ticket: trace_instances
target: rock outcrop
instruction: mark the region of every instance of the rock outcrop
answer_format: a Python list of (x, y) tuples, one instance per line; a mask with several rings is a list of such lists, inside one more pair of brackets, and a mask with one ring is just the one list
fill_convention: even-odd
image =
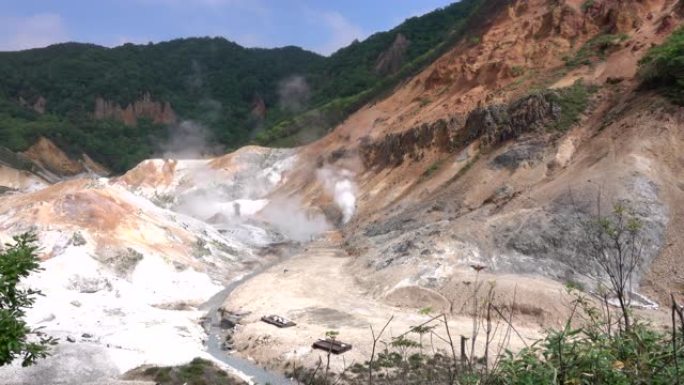
[(30, 108), (39, 114), (44, 114), (46, 111), (47, 100), (42, 96), (38, 96), (35, 100), (29, 101), (20, 96), (19, 101), (20, 105), (24, 107)]
[(37, 142), (28, 149), (22, 154), (36, 166), (35, 169), (42, 171), (42, 174), (49, 174), (53, 177), (47, 179), (53, 182), (57, 181), (61, 177), (66, 177), (84, 173), (89, 173), (104, 176), (110, 174), (107, 169), (92, 159), (86, 154), (82, 154), (80, 159), (75, 159), (67, 154), (50, 140), (44, 137), (40, 137)]
[(143, 118), (151, 119), (155, 124), (172, 124), (177, 122), (177, 117), (169, 102), (154, 101), (149, 93), (145, 93), (142, 98), (130, 104), (125, 107), (121, 107), (118, 103), (98, 97), (95, 102), (94, 115), (96, 119), (112, 119), (120, 121), (128, 125), (133, 126), (137, 124), (138, 119)]
[(456, 132), (462, 125), (457, 116), (447, 120), (442, 119), (430, 124), (422, 124), (404, 132), (388, 134), (384, 139), (376, 142), (371, 142), (367, 139), (363, 140), (360, 147), (360, 154), (365, 168), (382, 169), (388, 167), (396, 167), (403, 163), (405, 159), (418, 160), (422, 159), (423, 151), (432, 148), (445, 152), (451, 151), (455, 144)]
[(494, 105), (476, 109), (469, 115), (464, 127), (464, 131), (469, 141), (479, 139), (482, 146), (492, 146), (505, 141), (516, 138), (525, 132), (543, 131), (549, 125), (559, 120), (562, 110), (551, 92), (537, 94), (532, 94), (516, 101), (507, 106), (503, 105)]
[(260, 120), (262, 120), (266, 118), (267, 111), (267, 107), (263, 98), (258, 95), (255, 95), (251, 107), (251, 111), (250, 113), (253, 118)]
[(68, 156), (58, 147), (51, 141), (44, 137), (42, 137), (24, 153), (24, 155), (46, 169), (58, 175), (70, 176), (78, 174), (86, 171), (85, 167), (77, 161), (72, 159)]
[(402, 34), (398, 33), (392, 45), (378, 57), (375, 67), (375, 71), (380, 75), (384, 75), (396, 73), (402, 66), (405, 60), (405, 55), (411, 42)]
[(479, 139), (482, 147), (491, 147), (509, 140), (514, 139), (527, 132), (543, 132), (546, 128), (560, 119), (561, 107), (557, 102), (553, 91), (529, 95), (515, 101), (508, 105), (493, 105), (476, 109), (469, 114), (464, 124), (457, 115), (449, 119), (440, 119), (430, 124), (425, 123), (403, 132), (387, 134), (382, 140), (372, 142), (367, 138), (362, 139), (359, 151), (364, 165), (367, 169), (381, 169), (400, 166), (406, 159), (417, 161), (422, 159), (425, 151), (429, 149), (448, 154)]

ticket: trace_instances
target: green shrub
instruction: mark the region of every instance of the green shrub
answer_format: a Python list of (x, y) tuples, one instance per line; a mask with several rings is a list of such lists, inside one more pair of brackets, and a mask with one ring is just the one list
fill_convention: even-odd
[(566, 131), (579, 121), (582, 114), (587, 109), (591, 96), (597, 89), (592, 86), (588, 86), (577, 80), (572, 86), (558, 90), (554, 95), (555, 100), (559, 105), (561, 109), (560, 119), (550, 128), (560, 131)]
[(639, 73), (644, 86), (660, 90), (666, 96), (679, 105), (684, 105), (684, 28), (679, 27), (662, 45), (651, 48), (647, 54), (641, 59)]
[(37, 240), (35, 234), (28, 233), (14, 237), (14, 243), (6, 245), (6, 249), (0, 254), (0, 366), (12, 363), (15, 360), (21, 360), (22, 367), (32, 365), (39, 359), (47, 357), (50, 353), (50, 346), (56, 344), (57, 340), (30, 328), (25, 321), (26, 309), (31, 308), (35, 302), (36, 296), (41, 295), (40, 291), (24, 287), (21, 281), (33, 273), (41, 270), (37, 253), (38, 248), (36, 244)]
[(245, 383), (230, 376), (224, 371), (218, 368), (210, 361), (200, 358), (195, 358), (190, 363), (183, 365), (171, 367), (151, 367), (133, 370), (125, 376), (130, 379), (136, 379), (151, 380), (160, 385), (240, 385)]
[(553, 384), (631, 385), (636, 384), (675, 384), (678, 378), (678, 373), (684, 373), (684, 353), (679, 349), (676, 361), (672, 350), (671, 336), (657, 332), (646, 324), (641, 323), (636, 325), (631, 332), (610, 336), (605, 333), (595, 333), (589, 328), (580, 328), (574, 329), (568, 326), (562, 330), (550, 332), (545, 338), (516, 354), (509, 352), (501, 362), (494, 383), (498, 385)]
[(582, 3), (581, 8), (582, 12), (585, 12), (595, 4), (595, 0), (586, 0)]
[(602, 34), (596, 36), (588, 41), (571, 57), (564, 57), (567, 67), (574, 68), (583, 65), (590, 65), (596, 61), (603, 61), (611, 50), (616, 47), (622, 42), (628, 39), (630, 37), (625, 34)]
[(525, 72), (525, 68), (522, 66), (516, 65), (511, 67), (511, 74), (513, 77), (517, 77), (522, 76)]

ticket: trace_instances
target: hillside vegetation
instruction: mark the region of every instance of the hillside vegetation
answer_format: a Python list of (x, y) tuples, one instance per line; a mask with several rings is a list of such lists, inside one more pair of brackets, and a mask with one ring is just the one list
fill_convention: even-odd
[[(196, 121), (209, 128), (215, 140), (231, 150), (255, 139), (260, 144), (296, 145), (316, 138), (348, 114), (428, 63), (461, 37), (470, 16), (477, 10), (481, 0), (465, 0), (422, 16), (409, 19), (391, 31), (374, 34), (362, 42), (355, 42), (326, 58), (297, 47), (270, 49), (248, 49), (221, 38), (202, 38), (180, 39), (157, 44), (138, 45), (128, 44), (111, 49), (89, 44), (66, 43), (33, 50), (0, 53), (0, 140), (12, 150), (23, 151), (39, 136), (48, 136), (72, 153), (85, 152), (116, 171), (122, 171), (154, 153), (157, 142), (164, 139), (165, 129), (148, 121), (139, 123), (137, 127), (127, 127), (120, 122), (93, 120), (95, 102), (98, 97), (124, 107), (149, 94), (154, 101), (169, 102), (179, 119)], [(45, 111), (37, 112), (30, 108), (41, 98), (45, 99)], [(300, 83), (294, 96), (284, 90), (294, 81)], [(251, 113), (258, 106), (266, 106), (266, 115)], [(407, 45), (399, 46), (394, 42), (407, 40)]]
[(684, 105), (684, 28), (680, 28), (673, 32), (662, 45), (653, 47), (641, 61), (641, 75), (644, 81), (644, 86), (658, 89), (661, 91), (674, 102), (680, 105)]

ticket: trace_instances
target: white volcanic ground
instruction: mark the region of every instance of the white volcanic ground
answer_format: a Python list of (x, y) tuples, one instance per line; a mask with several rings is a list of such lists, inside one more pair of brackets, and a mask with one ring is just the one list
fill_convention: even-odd
[(28, 315), (29, 324), (61, 339), (54, 356), (31, 368), (7, 367), (0, 369), (3, 384), (83, 383), (113, 377), (144, 364), (171, 365), (184, 363), (198, 356), (208, 357), (202, 345), (206, 337), (199, 321), (204, 314), (197, 308), (230, 281), (274, 260), (275, 256), (257, 253), (261, 247), (288, 240), (279, 229), (279, 218), (305, 219), (296, 238), (306, 239), (328, 227), (321, 214), (297, 215), (298, 206), (292, 200), (280, 207), (272, 204), (269, 194), (284, 180), (297, 159), (293, 151), (248, 147), (220, 158), (197, 161), (147, 160), (120, 178), (112, 179), (83, 177), (38, 189), (36, 183), (26, 184), (29, 188), (0, 196), (0, 237), (6, 241), (23, 231), (34, 230), (39, 234), (44, 271), (29, 278), (28, 285), (44, 292)]

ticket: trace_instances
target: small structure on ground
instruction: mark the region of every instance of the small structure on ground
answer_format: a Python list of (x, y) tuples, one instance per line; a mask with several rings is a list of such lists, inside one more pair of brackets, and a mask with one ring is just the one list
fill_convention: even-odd
[(263, 316), (261, 319), (263, 322), (271, 324), (276, 326), (280, 328), (291, 327), (297, 325), (293, 321), (277, 315), (270, 315), (268, 316)]
[(327, 352), (331, 352), (334, 354), (341, 354), (346, 352), (352, 349), (352, 345), (348, 344), (332, 339), (320, 339), (311, 346), (315, 349), (323, 350)]

